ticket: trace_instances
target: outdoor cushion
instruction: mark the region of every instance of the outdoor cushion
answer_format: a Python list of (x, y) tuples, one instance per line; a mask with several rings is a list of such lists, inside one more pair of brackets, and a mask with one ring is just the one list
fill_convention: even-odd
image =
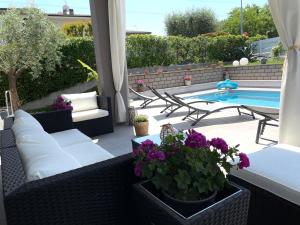
[(19, 109), (20, 110), (16, 110), (14, 114), (15, 119), (22, 117), (32, 117), (30, 114), (23, 110)]
[(81, 167), (81, 165), (70, 155), (65, 152), (61, 151), (59, 152), (54, 153), (56, 154), (51, 154), (43, 155), (43, 156), (32, 159), (29, 163), (25, 165), (25, 172), (27, 177), (27, 181), (30, 181), (44, 178), (65, 172), (76, 169)]
[(28, 131), (30, 132), (25, 132), (20, 135), (16, 137), (16, 144), (20, 153), (22, 160), (24, 165), (30, 164), (31, 160), (35, 158), (38, 158), (45, 155), (60, 152), (62, 152), (62, 149), (52, 136), (45, 132), (32, 132)]
[(73, 156), (82, 166), (86, 166), (92, 164), (109, 159), (114, 157), (114, 156), (98, 145), (91, 142), (83, 142), (85, 143), (80, 143), (62, 148), (63, 150)]
[(20, 133), (27, 130), (29, 131), (32, 130), (37, 130), (44, 131), (43, 127), (41, 125), (35, 118), (30, 115), (28, 116), (27, 116), (15, 118), (14, 123), (12, 127), (13, 133), (14, 131), (15, 136), (18, 136), (19, 134)]
[(249, 168), (242, 170), (236, 170), (236, 168), (233, 168), (230, 173), (235, 176), (248, 182), (252, 184), (268, 191), (278, 196), (296, 204), (300, 206), (300, 148), (294, 146), (282, 144), (279, 144), (274, 146), (269, 147), (257, 152), (250, 154), (249, 155), (250, 162), (251, 164)]
[(87, 136), (76, 129), (69, 129), (71, 130), (60, 131), (62, 132), (51, 133), (51, 135), (57, 142), (60, 146), (60, 147), (64, 147), (69, 146), (75, 144), (86, 142), (90, 142), (93, 140)]
[(89, 92), (89, 93), (71, 94), (63, 94), (62, 97), (71, 101), (71, 104), (73, 108), (73, 112), (77, 112), (95, 109), (99, 108), (98, 107), (97, 100), (97, 96), (96, 92)]
[(72, 114), (73, 122), (78, 122), (88, 120), (99, 118), (105, 117), (109, 115), (109, 112), (105, 110), (99, 109), (92, 109), (94, 110), (90, 110), (78, 112), (73, 112)]

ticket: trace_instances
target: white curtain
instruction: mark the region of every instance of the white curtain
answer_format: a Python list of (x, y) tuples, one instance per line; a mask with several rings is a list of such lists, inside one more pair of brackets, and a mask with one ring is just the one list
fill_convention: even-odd
[(279, 143), (283, 143), (298, 146), (300, 147), (300, 135), (299, 137), (300, 129), (300, 0), (269, 0), (270, 9), (277, 29), (283, 45), (288, 49), (287, 56), (283, 68), (282, 86), (281, 95), (280, 118), (279, 139)]
[(123, 84), (125, 68), (126, 64), (125, 65), (126, 60), (125, 47), (126, 29), (125, 20), (125, 0), (108, 0), (109, 27), (110, 35), (111, 58), (112, 66), (113, 78), (116, 94), (115, 93), (116, 113), (116, 122), (126, 122), (126, 110), (123, 98), (120, 92)]

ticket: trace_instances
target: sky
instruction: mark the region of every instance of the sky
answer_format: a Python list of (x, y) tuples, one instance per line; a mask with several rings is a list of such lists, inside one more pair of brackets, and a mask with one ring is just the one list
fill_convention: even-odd
[[(164, 21), (167, 15), (173, 12), (181, 12), (188, 9), (201, 8), (211, 8), (215, 13), (218, 20), (222, 20), (226, 18), (231, 9), (235, 7), (240, 7), (240, 0), (126, 0), (126, 22), (127, 30), (149, 31), (157, 35), (166, 35)], [(57, 13), (62, 11), (62, 7), (66, 1), (70, 8), (74, 8), (75, 14), (90, 14), (89, 0), (66, 0), (68, 1), (60, 0), (0, 0), (0, 8), (13, 7), (24, 7), (33, 4), (47, 13)], [(267, 3), (267, 0), (243, 0), (243, 5), (254, 4), (261, 6)]]

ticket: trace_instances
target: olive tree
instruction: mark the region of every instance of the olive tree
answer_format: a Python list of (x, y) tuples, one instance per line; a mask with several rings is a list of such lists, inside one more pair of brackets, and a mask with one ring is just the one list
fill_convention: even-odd
[(4, 14), (0, 16), (0, 71), (7, 75), (9, 84), (9, 88), (11, 92), (12, 104), (14, 110), (18, 109), (21, 105), (17, 90), (17, 79), (26, 71), (31, 71), (33, 76), (38, 76), (42, 72), (48, 72), (54, 70), (56, 65), (60, 63), (61, 53), (59, 51), (64, 39), (57, 26), (51, 22), (43, 12), (35, 8), (23, 8), (21, 9), (10, 9)]
[(168, 35), (173, 35), (175, 36), (180, 35), (188, 37), (193, 37), (197, 36), (201, 34), (209, 33), (215, 31), (217, 22), (215, 14), (211, 9), (201, 8), (203, 9), (196, 9), (188, 10), (185, 12), (174, 12), (166, 16), (165, 22), (166, 30)]

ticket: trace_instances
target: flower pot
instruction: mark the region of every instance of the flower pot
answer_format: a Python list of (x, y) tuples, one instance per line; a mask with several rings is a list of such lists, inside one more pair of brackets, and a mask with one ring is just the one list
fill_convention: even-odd
[(191, 80), (184, 80), (185, 86), (190, 86), (191, 84)]
[(133, 193), (135, 206), (138, 224), (147, 224), (164, 225), (168, 224), (177, 225), (188, 225), (193, 224), (198, 225), (202, 224), (211, 225), (229, 224), (234, 225), (247, 225), (248, 212), (250, 197), (250, 192), (246, 189), (233, 183), (227, 184), (223, 190), (218, 192), (215, 196), (210, 196), (216, 200), (205, 206), (195, 207), (193, 211), (186, 211), (186, 204), (180, 205), (171, 203), (166, 200), (166, 195), (156, 189), (154, 185), (149, 181), (143, 181), (143, 182), (133, 185)]
[(137, 88), (137, 92), (144, 92), (145, 88), (143, 85), (138, 85)]
[(167, 193), (163, 191), (162, 193), (164, 202), (173, 207), (176, 208), (182, 209), (184, 212), (184, 214), (191, 214), (199, 209), (203, 209), (215, 203), (216, 195), (217, 195), (217, 191), (214, 192), (207, 196), (205, 196), (200, 200), (193, 201), (189, 201), (179, 200), (171, 196)]
[(144, 136), (148, 135), (148, 132), (149, 122), (139, 122), (141, 123), (136, 123), (134, 124), (136, 136)]

